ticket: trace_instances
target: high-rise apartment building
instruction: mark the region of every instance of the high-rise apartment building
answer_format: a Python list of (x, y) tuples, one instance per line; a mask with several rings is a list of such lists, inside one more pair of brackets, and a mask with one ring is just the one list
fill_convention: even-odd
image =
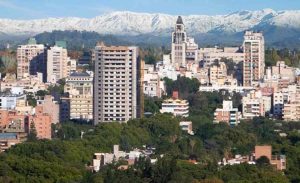
[(17, 49), (17, 78), (20, 79), (27, 77), (31, 75), (37, 75), (37, 72), (43, 73), (43, 79), (46, 80), (46, 69), (47, 65), (46, 61), (47, 59), (46, 52), (47, 54), (46, 47), (42, 44), (37, 44), (35, 38), (30, 38), (27, 45), (19, 45)]
[(69, 77), (71, 66), (70, 68), (71, 62), (71, 61), (69, 57), (68, 56), (67, 49), (60, 45), (64, 45), (60, 42), (57, 42), (55, 46), (51, 47), (48, 51), (47, 58), (47, 82), (54, 83), (56, 83), (59, 79), (66, 78), (68, 75)]
[(95, 125), (102, 122), (111, 122), (113, 121), (126, 122), (130, 119), (140, 117), (142, 113), (142, 107), (141, 102), (142, 94), (140, 93), (142, 89), (142, 85), (140, 80), (141, 76), (140, 62), (137, 47), (117, 46), (106, 46), (102, 43), (95, 47), (94, 55), (95, 59), (94, 88), (94, 123)]
[(264, 75), (265, 65), (265, 61), (264, 38), (263, 34), (260, 32), (246, 31), (244, 37), (244, 41), (243, 46), (244, 52), (243, 73), (243, 85), (246, 86), (250, 86), (257, 85), (259, 81), (263, 79)]
[(93, 119), (93, 75), (92, 73), (82, 72), (81, 73), (77, 72), (73, 72), (70, 76), (66, 78), (66, 82), (64, 90), (67, 93), (69, 93), (70, 111), (70, 119), (74, 119), (91, 120)]

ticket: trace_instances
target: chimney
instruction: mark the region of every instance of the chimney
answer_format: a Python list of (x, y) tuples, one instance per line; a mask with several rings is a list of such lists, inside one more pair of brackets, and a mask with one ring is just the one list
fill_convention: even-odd
[(179, 99), (179, 92), (177, 91), (173, 91), (172, 96), (173, 99)]

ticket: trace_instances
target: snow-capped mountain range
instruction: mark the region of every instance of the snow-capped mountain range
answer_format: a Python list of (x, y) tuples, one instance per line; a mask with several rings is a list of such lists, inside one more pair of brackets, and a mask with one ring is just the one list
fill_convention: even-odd
[[(44, 32), (50, 32), (54, 30), (67, 30), (94, 31), (102, 34), (125, 35), (137, 35), (144, 34), (167, 35), (172, 31), (177, 18), (177, 16), (164, 14), (135, 13), (133, 12), (121, 11), (123, 12), (113, 12), (101, 15), (91, 19), (70, 17), (68, 18), (54, 18), (30, 20), (22, 20), (0, 19), (0, 32), (9, 35), (33, 35)], [(187, 31), (191, 34), (220, 32), (231, 33), (241, 32), (250, 29), (265, 29), (272, 26), (295, 29), (300, 29), (300, 10), (276, 11), (269, 9), (264, 9), (259, 11), (242, 11), (236, 12), (226, 15), (206, 16), (208, 15), (196, 15), (182, 16), (184, 23), (187, 27)]]

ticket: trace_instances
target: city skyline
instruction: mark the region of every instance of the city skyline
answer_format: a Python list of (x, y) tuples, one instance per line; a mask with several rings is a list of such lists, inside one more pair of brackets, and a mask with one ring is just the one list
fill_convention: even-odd
[[(0, 119), (0, 182), (146, 182), (180, 182), (187, 183), (222, 182), (300, 182), (300, 74), (300, 11), (286, 10), (300, 5), (296, 2), (283, 4), (284, 0), (278, 0), (271, 5), (269, 0), (201, 0), (168, 0), (162, 1), (114, 0), (110, 1), (50, 0), (0, 0)], [(16, 19), (4, 19), (5, 15)]]
[(54, 17), (52, 18), (65, 17), (71, 17), (90, 18), (107, 13), (117, 11), (126, 11), (152, 13), (160, 13), (176, 15), (190, 15), (194, 14), (203, 15), (223, 15), (238, 11), (247, 10), (251, 11), (269, 8), (277, 11), (282, 10), (296, 10), (296, 7), (300, 7), (300, 2), (292, 1), (286, 4), (284, 0), (279, 0), (274, 3), (274, 1), (268, 0), (244, 0), (238, 1), (232, 0), (226, 1), (218, 0), (212, 1), (206, 0), (202, 1), (192, 0), (169, 0), (163, 1), (155, 0), (149, 1), (127, 0), (126, 2), (119, 0), (106, 1), (100, 0), (101, 1), (92, 0), (87, 3), (79, 0), (70, 1), (70, 0), (61, 1), (55, 0), (49, 0), (39, 1), (38, 6), (36, 0), (21, 1), (19, 0), (0, 0), (0, 8), (1, 6), (0, 18), (19, 19), (36, 19)]

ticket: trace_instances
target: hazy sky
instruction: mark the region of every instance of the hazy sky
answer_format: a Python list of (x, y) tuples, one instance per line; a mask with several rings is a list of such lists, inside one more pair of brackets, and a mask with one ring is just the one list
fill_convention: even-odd
[(51, 17), (82, 17), (89, 18), (113, 11), (130, 11), (139, 12), (160, 13), (164, 13), (178, 15), (201, 14), (213, 15), (220, 14), (225, 14), (241, 10), (260, 10), (266, 8), (270, 8), (276, 10), (296, 10), (300, 9), (300, 0), (0, 0), (0, 18), (25, 19), (31, 19)]

